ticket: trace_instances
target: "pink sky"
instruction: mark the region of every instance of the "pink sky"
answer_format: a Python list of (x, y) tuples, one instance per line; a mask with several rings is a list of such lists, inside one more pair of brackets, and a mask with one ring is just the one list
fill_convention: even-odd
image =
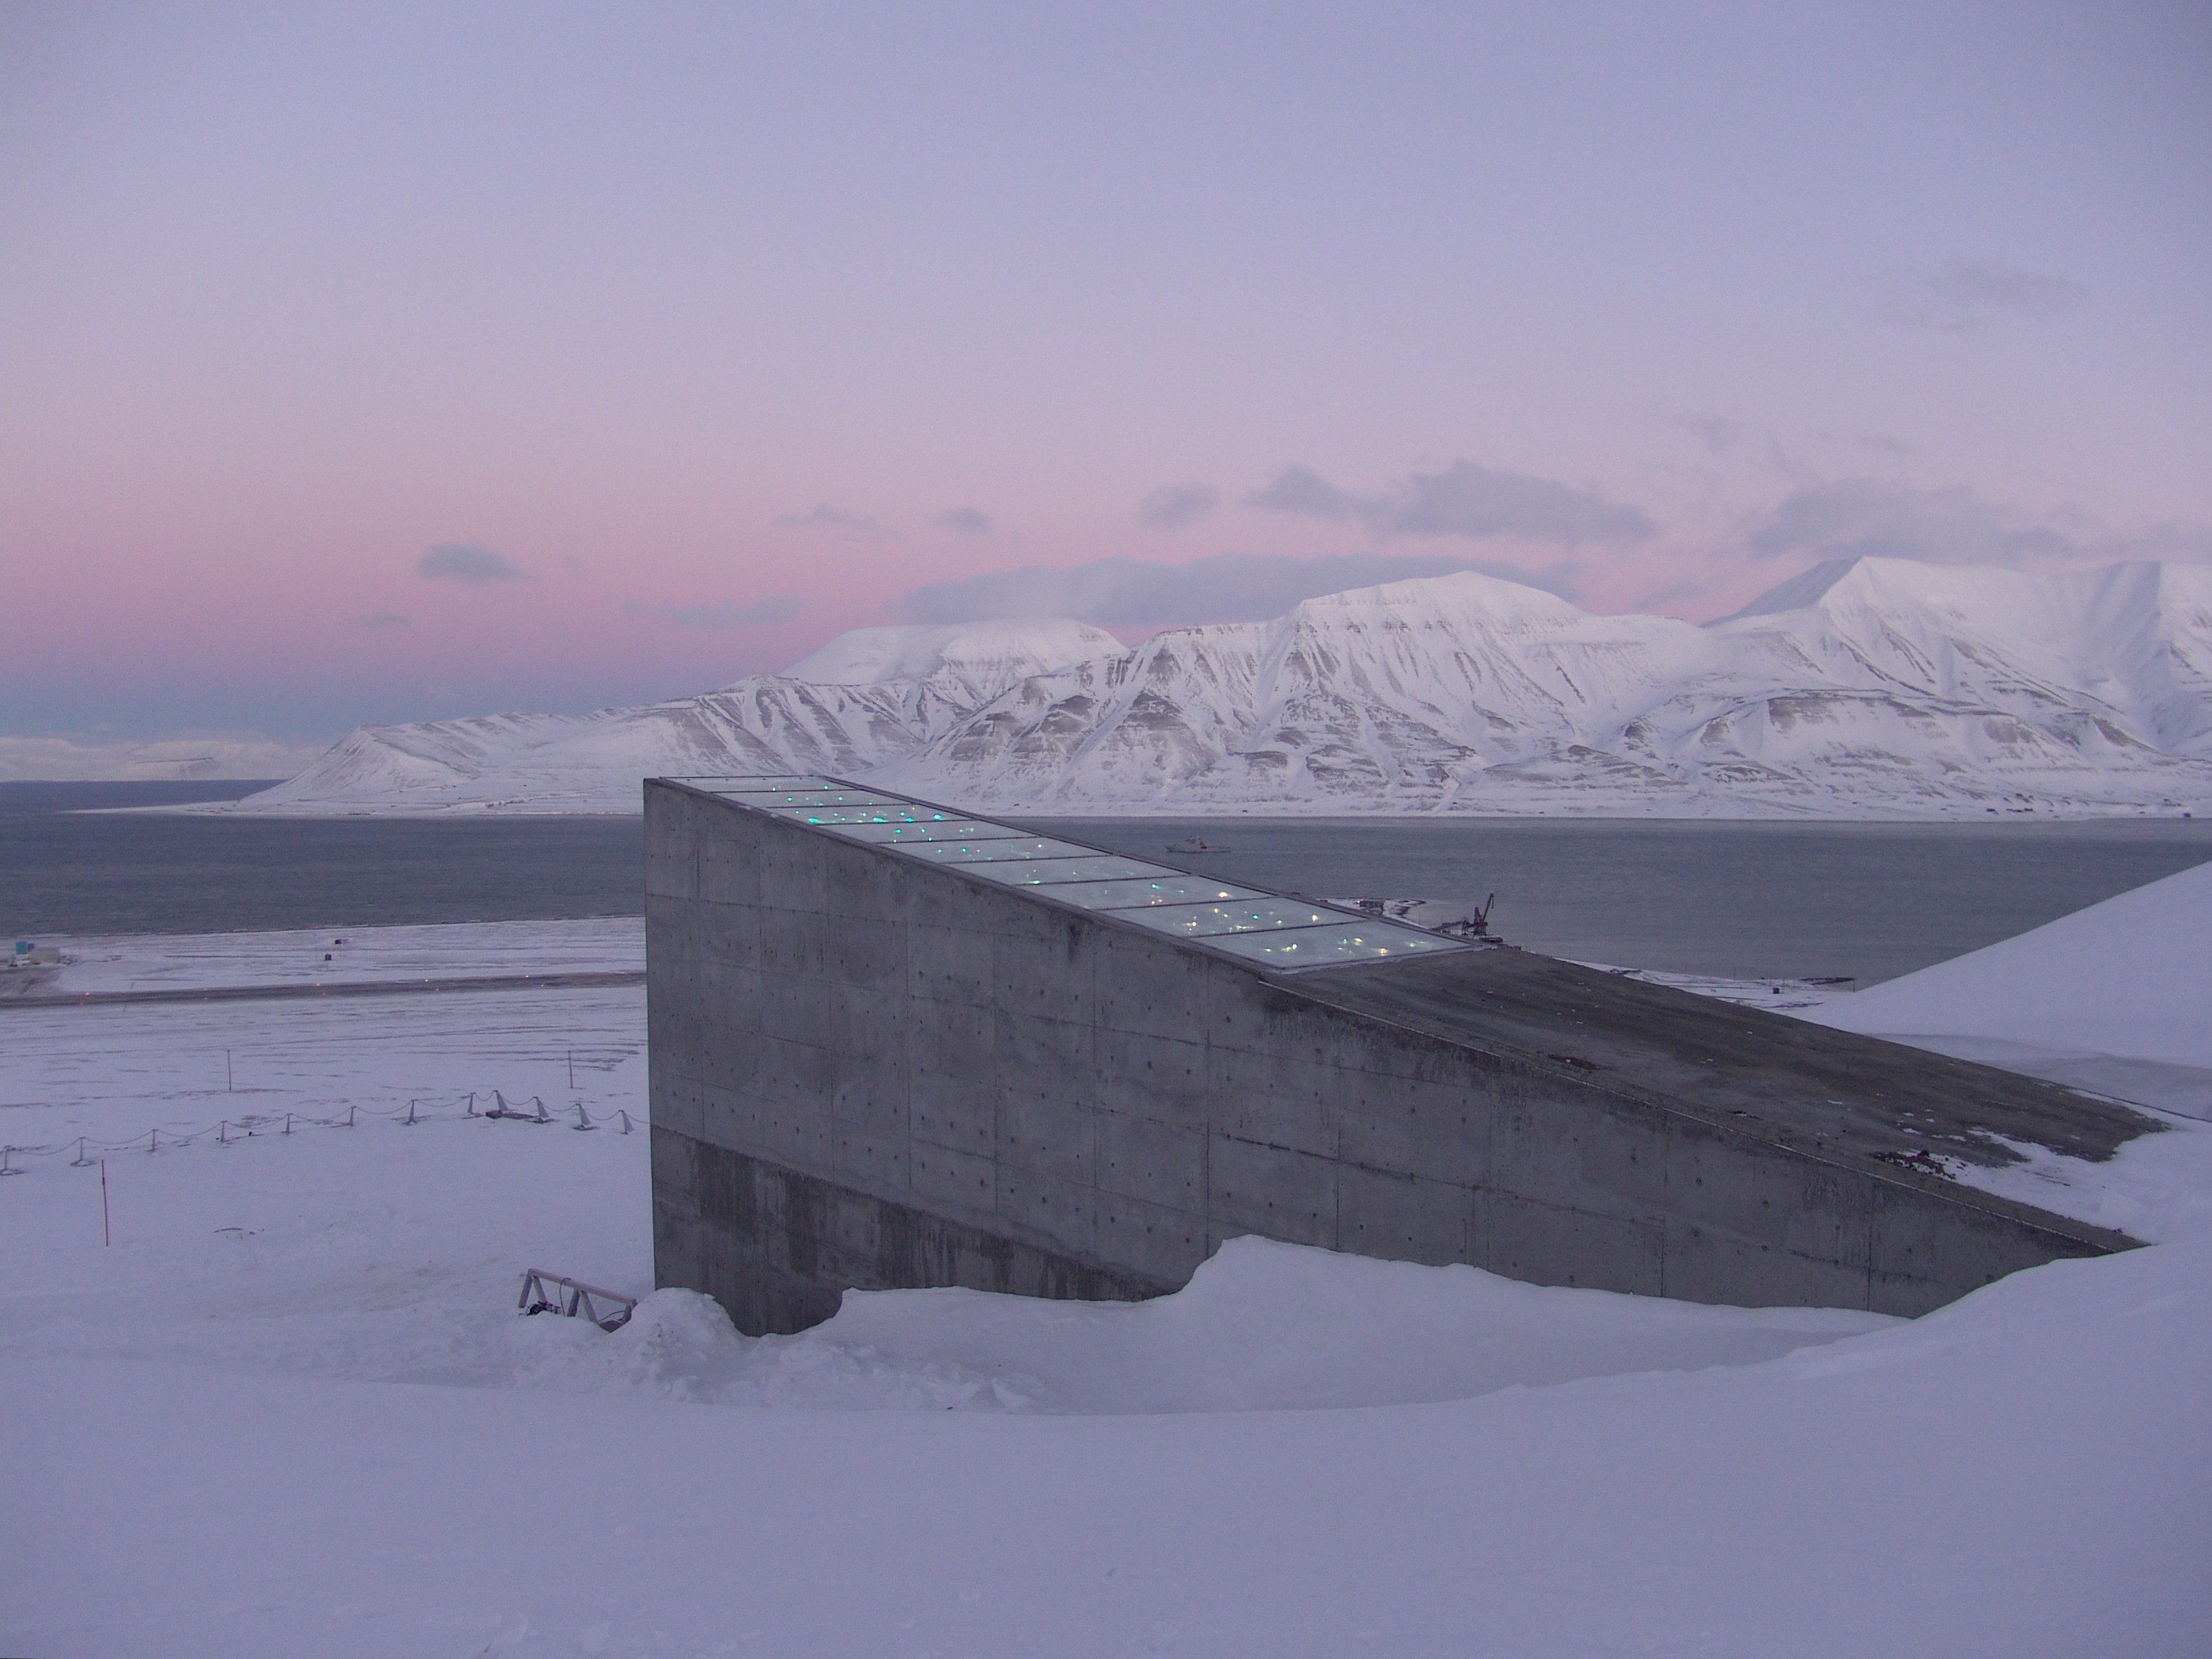
[[(637, 701), (781, 666), (844, 628), (918, 614), (914, 589), (1016, 568), (1269, 555), (1440, 559), (1527, 570), (1592, 608), (1711, 617), (1838, 550), (2062, 564), (2212, 555), (2212, 331), (2201, 289), (2212, 250), (2211, 28), (2197, 9), (2097, 7), (1271, 8), (12, 8), (0, 16), (0, 548), (6, 591), (0, 734), (233, 729), (325, 738), (359, 720)], [(519, 574), (476, 582), (422, 574), (428, 549), (477, 548)], [(1206, 489), (1216, 505), (1165, 528), (1139, 518), (1156, 490)], [(1297, 466), (1327, 484), (1303, 512), (1249, 503)]]

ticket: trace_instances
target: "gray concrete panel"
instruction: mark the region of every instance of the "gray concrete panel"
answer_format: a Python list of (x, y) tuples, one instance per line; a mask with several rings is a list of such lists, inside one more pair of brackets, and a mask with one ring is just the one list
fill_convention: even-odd
[(1474, 1194), (1468, 1188), (1447, 1182), (1389, 1174), (1340, 1164), (1337, 1173), (1337, 1249), (1367, 1255), (1438, 1265), (1468, 1261), (1471, 1257)]
[(990, 1008), (994, 1006), (994, 935), (981, 929), (963, 929), (940, 923), (908, 925), (906, 945), (911, 995), (951, 1006)]
[(1663, 1220), (1601, 1214), (1488, 1189), (1475, 1195), (1473, 1225), (1483, 1259), (1477, 1263), (1501, 1274), (1540, 1284), (1600, 1289), (1646, 1295), (1665, 1294)]
[(1202, 1205), (1188, 1209), (1151, 1203), (1124, 1194), (1101, 1189), (1096, 1199), (1093, 1247), (1101, 1258), (1121, 1264), (1130, 1272), (1172, 1286), (1184, 1284), (1207, 1256), (1212, 1248)]
[(1102, 1030), (1203, 1045), (1208, 1036), (1206, 998), (1209, 976), (1216, 964), (1212, 959), (1185, 951), (1165, 941), (1121, 935), (1102, 935), (1097, 945), (1093, 984), (1097, 1023)]
[(1000, 1094), (994, 1158), (1008, 1170), (1045, 1175), (1082, 1186), (1094, 1185), (1097, 1170), (1097, 1112), (1090, 1105), (1008, 1087)]
[(1336, 1248), (1336, 1182), (1340, 1166), (1334, 1158), (1216, 1133), (1208, 1143), (1208, 1229), (1215, 1241), (1250, 1232), (1296, 1243)]
[(1856, 1263), (1794, 1253), (1768, 1241), (1669, 1216), (1664, 1223), (1662, 1287), (1667, 1296), (1691, 1301), (1745, 1303), (1755, 1296), (1759, 1305), (1869, 1308), (1873, 1302), (1872, 1286), (1863, 1260)]
[(1175, 1038), (1134, 1034), (1101, 1027), (1096, 1033), (1093, 1049), (1095, 1097), (1102, 1109), (1146, 1117), (1177, 1126), (1203, 1129), (1208, 1125), (1208, 1051), (1204, 1044)]
[(1020, 1169), (1000, 1160), (998, 1182), (999, 1220), (1010, 1237), (1036, 1248), (1077, 1261), (1094, 1261), (1095, 1189), (1086, 1184)]
[[(665, 790), (652, 820), (647, 823), (644, 842), (644, 889), (648, 900), (659, 896), (688, 902), (699, 896), (699, 840), (714, 809), (693, 797)], [(737, 857), (736, 844), (723, 836), (716, 838)]]
[(1096, 1134), (1095, 1184), (1104, 1193), (1138, 1199), (1146, 1203), (1189, 1212), (1203, 1219), (1207, 1192), (1207, 1133), (1201, 1128), (1180, 1126), (1149, 1117), (1098, 1109), (1091, 1112)]
[(977, 1079), (976, 1074), (953, 1076), (916, 1067), (908, 1076), (909, 1127), (916, 1141), (935, 1145), (974, 1156), (994, 1158), (997, 1151), (1000, 1098), (1005, 1091), (1002, 1086)]
[(1507, 1111), (1458, 1087), (1407, 1079), (1387, 1079), (1392, 1086), (1378, 1087), (1373, 1075), (1362, 1073), (1358, 1091), (1359, 1109), (1342, 1111), (1337, 1116), (1337, 1154), (1349, 1163), (1394, 1174), (1422, 1176), (1471, 1188), (1489, 1183), (1496, 1174), (1492, 1136)]
[(979, 1224), (988, 1224), (998, 1212), (998, 1161), (994, 1156), (972, 1154), (916, 1139), (912, 1144), (909, 1189), (914, 1203), (930, 1211)]

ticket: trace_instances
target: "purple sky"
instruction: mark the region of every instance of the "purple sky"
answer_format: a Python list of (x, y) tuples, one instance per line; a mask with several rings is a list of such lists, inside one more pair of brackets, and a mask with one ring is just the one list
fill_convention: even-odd
[(101, 6), (0, 9), (0, 734), (246, 731), (317, 738), (363, 720), (629, 702), (723, 684), (865, 623), (1070, 610), (1133, 638), (1163, 623), (1275, 614), (1300, 595), (1460, 564), (1526, 574), (1591, 608), (1711, 617), (1838, 550), (2063, 568), (2133, 556), (2212, 556), (2212, 14), (2201, 5), (1014, 6)]

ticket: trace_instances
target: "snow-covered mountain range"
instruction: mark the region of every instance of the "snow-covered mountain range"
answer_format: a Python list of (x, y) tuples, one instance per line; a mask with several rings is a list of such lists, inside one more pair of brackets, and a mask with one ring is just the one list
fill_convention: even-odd
[(825, 771), (978, 809), (1072, 812), (1555, 813), (1705, 817), (1984, 817), (1990, 813), (2136, 814), (2212, 809), (2212, 567), (2138, 562), (2057, 576), (1865, 558), (1823, 565), (1782, 585), (1736, 616), (1702, 626), (1655, 616), (1593, 616), (1549, 593), (1469, 572), (1313, 599), (1273, 622), (1172, 629), (1132, 649), (1085, 623), (1044, 620), (857, 630), (786, 670), (696, 696), (576, 716), (503, 715), (356, 730), (299, 775), (232, 810), (296, 813), (635, 812), (642, 776), (775, 770)]
[(193, 781), (213, 779), (270, 779), (293, 772), (316, 757), (320, 745), (258, 738), (203, 738), (147, 740), (87, 740), (55, 737), (0, 737), (0, 781)]

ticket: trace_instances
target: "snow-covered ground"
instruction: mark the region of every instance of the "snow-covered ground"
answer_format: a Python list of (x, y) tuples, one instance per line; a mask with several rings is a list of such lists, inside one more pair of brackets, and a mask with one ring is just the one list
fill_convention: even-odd
[(1954, 1176), (1989, 1190), (2148, 1238), (2212, 1233), (2212, 1136), (2197, 1127), (2212, 1121), (2212, 861), (2091, 906), (2019, 936), (1859, 992), (1794, 1012), (1814, 1022), (2002, 1067), (2148, 1108), (2190, 1133), (2148, 1137), (2129, 1144), (2109, 1165), (2094, 1166), (2017, 1143), (2025, 1162), (1995, 1170), (1958, 1164)]
[(2120, 895), (2019, 936), (1832, 1002), (1807, 1017), (1838, 1029), (1875, 1035), (2200, 1118), (2212, 1119), (2212, 861)]
[(375, 983), (434, 978), (445, 980), (553, 973), (643, 971), (645, 957), (641, 916), (558, 921), (390, 926), (330, 931), (301, 929), (215, 933), (112, 936), (40, 936), (61, 957), (56, 966), (0, 976), (0, 994), (51, 996), (258, 986)]
[(87, 740), (55, 737), (0, 736), (0, 781), (168, 781), (220, 779), (265, 779), (289, 775), (313, 762), (326, 745), (250, 737), (175, 738), (145, 741)]
[[(641, 989), (603, 988), (0, 1010), (0, 1141), (50, 1148), (0, 1185), (0, 1652), (43, 1656), (839, 1655), (2172, 1656), (2203, 1651), (2212, 1522), (2212, 1219), (2188, 1191), (2212, 1129), (2185, 1119), (2053, 1194), (2060, 1206), (2129, 1202), (2153, 1249), (2030, 1271), (1912, 1322), (1830, 1310), (1737, 1310), (1513, 1284), (1474, 1270), (1378, 1263), (1250, 1240), (1226, 1247), (1184, 1292), (1142, 1306), (1035, 1303), (951, 1291), (854, 1296), (832, 1322), (794, 1339), (744, 1340), (702, 1297), (660, 1291), (618, 1333), (514, 1310), (520, 1270), (538, 1266), (635, 1295), (651, 1284), (644, 1135)], [(629, 947), (601, 923), (362, 933), (357, 958), (514, 972), (513, 961), (603, 968)], [(229, 952), (112, 941), (117, 982), (289, 976), (307, 939), (236, 936)], [(545, 1103), (549, 1121), (468, 1115), (492, 1091)], [(2133, 917), (2139, 942), (2158, 947), (2159, 917)]]

